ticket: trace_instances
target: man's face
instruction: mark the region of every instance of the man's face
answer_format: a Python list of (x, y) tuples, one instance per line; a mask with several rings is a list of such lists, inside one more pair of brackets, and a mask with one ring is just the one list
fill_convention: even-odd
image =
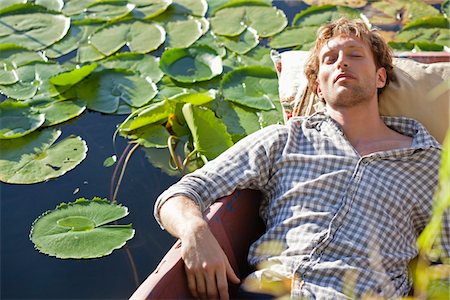
[(377, 88), (384, 87), (386, 80), (386, 73), (384, 68), (377, 69), (374, 60), (373, 55), (368, 45), (358, 38), (352, 35), (342, 35), (331, 38), (322, 48), (319, 54), (318, 94), (329, 105), (336, 108), (341, 107), (351, 107), (367, 101), (377, 99)]

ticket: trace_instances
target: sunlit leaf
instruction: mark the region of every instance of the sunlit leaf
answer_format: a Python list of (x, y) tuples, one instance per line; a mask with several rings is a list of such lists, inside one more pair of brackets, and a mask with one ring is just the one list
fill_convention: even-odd
[(168, 22), (165, 27), (166, 28), (167, 36), (166, 46), (172, 48), (184, 48), (190, 46), (203, 35), (202, 24), (198, 20), (194, 19), (187, 19), (178, 21)]
[(226, 48), (222, 45), (217, 42), (217, 40), (216, 36), (211, 33), (211, 31), (208, 32), (208, 33), (204, 35), (193, 44), (195, 46), (206, 45), (212, 48), (223, 58), (226, 54)]
[(134, 9), (135, 5), (126, 1), (122, 0), (104, 0), (100, 1), (97, 1), (89, 5), (83, 12), (85, 18), (89, 18), (106, 21), (111, 21), (122, 18), (130, 13)]
[(99, 0), (66, 0), (62, 11), (65, 15), (70, 16), (79, 14), (86, 10), (88, 6)]
[(69, 29), (70, 23), (70, 19), (61, 14), (56, 13), (44, 10), (42, 7), (28, 4), (18, 5), (15, 10), (11, 10), (5, 9), (0, 11), (0, 44), (16, 44), (27, 48), (31, 50), (38, 50), (43, 49), (63, 38)]
[(79, 99), (86, 101), (87, 108), (104, 113), (113, 113), (117, 111), (120, 100), (134, 107), (140, 107), (146, 104), (156, 95), (157, 91), (156, 85), (149, 79), (143, 78), (136, 74), (114, 70), (105, 70), (93, 74), (86, 80), (77, 85), (77, 92)]
[(240, 55), (238, 59), (241, 66), (246, 66), (257, 65), (266, 67), (273, 68), (273, 62), (270, 55), (271, 49), (265, 47), (259, 46), (253, 49), (245, 54), (246, 55)]
[(448, 19), (450, 16), (450, 0), (446, 0), (442, 3), (441, 7), (441, 11)]
[(135, 18), (148, 19), (152, 18), (161, 14), (172, 4), (172, 0), (129, 0), (128, 2), (135, 5), (135, 7), (133, 10), (133, 15)]
[(110, 167), (114, 165), (117, 161), (117, 156), (115, 155), (111, 155), (113, 156), (108, 157), (104, 160), (103, 165), (105, 167)]
[(272, 101), (277, 101), (278, 97), (278, 83), (276, 74), (274, 70), (270, 68), (255, 66), (239, 68), (228, 73), (224, 76), (221, 84), (221, 88), (223, 95), (226, 100), (240, 104), (249, 107), (261, 110), (267, 110), (274, 109), (275, 107)]
[(358, 10), (343, 6), (327, 5), (321, 6), (312, 6), (302, 11), (295, 16), (292, 22), (292, 26), (296, 27), (299, 26), (320, 26), (329, 22), (337, 19), (341, 17), (346, 17), (350, 19), (356, 19), (360, 17), (360, 14)]
[(11, 6), (17, 4), (24, 4), (28, 1), (26, 0), (5, 0), (0, 2), (0, 9), (7, 8), (5, 7)]
[(56, 139), (61, 135), (61, 131), (47, 129), (42, 131), (36, 131), (20, 138), (4, 140), (0, 140), (0, 171), (0, 180), (7, 183), (26, 184), (38, 183), (49, 179), (58, 177), (75, 168), (86, 156), (87, 148), (86, 144), (80, 137), (70, 136), (55, 144)]
[(354, 8), (359, 8), (363, 7), (367, 4), (368, 0), (304, 0), (302, 1), (311, 6), (317, 6), (329, 4), (344, 6), (346, 6)]
[(170, 7), (172, 11), (173, 9), (172, 13), (179, 14), (187, 15), (200, 16), (201, 17), (205, 15), (208, 7), (207, 1), (205, 0), (173, 0), (173, 2), (171, 6)]
[(162, 78), (163, 74), (159, 67), (159, 58), (147, 54), (131, 53), (119, 53), (115, 55), (110, 57), (104, 60), (99, 63), (106, 68), (116, 69), (120, 69), (135, 72), (139, 74), (143, 77), (149, 77), (155, 84)]
[(165, 120), (169, 117), (169, 115), (174, 113), (175, 109), (175, 103), (165, 100), (160, 102), (150, 104), (150, 105), (140, 109), (136, 111), (127, 118), (119, 127), (120, 132), (129, 132), (141, 127), (158, 122)]
[(61, 12), (62, 8), (63, 8), (64, 4), (63, 0), (36, 0), (33, 2), (37, 5), (39, 5), (47, 8), (47, 9), (59, 12)]
[(375, 16), (369, 18), (370, 22), (374, 24), (398, 24), (399, 22), (403, 25), (408, 23), (412, 20), (420, 19), (424, 17), (439, 16), (439, 11), (432, 6), (427, 4), (422, 1), (418, 0), (384, 0), (386, 1), (372, 3), (372, 8), (379, 11), (373, 15)]
[(95, 63), (92, 64), (83, 66), (84, 67), (78, 68), (77, 68), (68, 72), (61, 73), (57, 75), (50, 78), (50, 83), (60, 86), (68, 86), (73, 85), (79, 82), (89, 75), (90, 74), (96, 69), (98, 65)]
[(146, 53), (156, 49), (165, 41), (165, 30), (159, 25), (155, 23), (149, 23), (141, 21), (136, 21), (132, 22), (126, 21), (128, 22), (119, 22), (110, 24), (96, 32), (91, 37), (91, 42), (94, 47), (107, 56), (111, 55), (120, 49), (125, 45), (129, 47), (131, 52)]
[(41, 126), (52, 126), (66, 121), (74, 118), (80, 115), (85, 111), (86, 107), (86, 103), (81, 100), (65, 100), (43, 99), (38, 100), (31, 100), (27, 102), (34, 110), (45, 115), (45, 122)]
[(221, 58), (216, 51), (209, 47), (205, 46), (195, 46), (188, 48), (174, 48), (166, 50), (161, 56), (160, 67), (164, 73), (178, 81), (183, 82), (189, 82), (206, 81), (222, 73), (222, 62)]
[(228, 49), (239, 54), (245, 54), (258, 45), (259, 41), (257, 33), (251, 27), (247, 27), (245, 31), (238, 36), (229, 37), (223, 36), (218, 36), (217, 39), (219, 43), (221, 43)]
[(159, 124), (150, 124), (139, 128), (132, 132), (131, 134), (126, 137), (133, 140), (137, 143), (145, 147), (150, 148), (167, 148), (168, 144), (168, 139), (170, 135), (166, 128)]
[(46, 212), (34, 221), (31, 231), (30, 236), (31, 241), (35, 244), (36, 249), (45, 254), (61, 258), (84, 259), (102, 257), (110, 254), (113, 250), (121, 248), (130, 239), (134, 236), (134, 230), (130, 225), (106, 225), (128, 215), (128, 209), (123, 206), (109, 203), (106, 199), (95, 198), (90, 201), (83, 198), (79, 198), (74, 202), (62, 203), (54, 210)]
[(195, 151), (205, 156), (209, 161), (215, 158), (224, 151), (233, 145), (232, 139), (225, 126), (221, 120), (216, 117), (213, 111), (187, 103), (183, 107), (183, 114), (191, 132), (193, 138)]
[(187, 89), (182, 89), (184, 90), (180, 93), (175, 95), (170, 98), (171, 100), (180, 102), (189, 103), (196, 105), (202, 105), (207, 103), (210, 102), (215, 99), (217, 91), (215, 90), (209, 90), (205, 92), (198, 92), (193, 90)]
[(0, 139), (11, 139), (20, 137), (30, 133), (40, 127), (44, 123), (45, 119), (44, 114), (38, 112), (33, 110), (28, 104), (17, 102), (9, 101), (5, 101), (0, 103)]
[(210, 1), (208, 9), (210, 15), (212, 16), (218, 11), (221, 9), (230, 7), (245, 6), (255, 5), (268, 6), (272, 6), (272, 0), (213, 0), (215, 1)]
[(294, 27), (288, 28), (282, 32), (276, 35), (270, 40), (269, 45), (272, 48), (280, 49), (281, 48), (286, 48), (290, 47), (299, 46), (303, 49), (307, 50), (312, 46), (315, 41), (317, 31), (319, 27), (317, 26), (309, 26), (305, 27)]
[(274, 101), (275, 109), (266, 111), (262, 110), (256, 112), (258, 119), (260, 127), (263, 128), (269, 125), (274, 124), (284, 124), (283, 114), (281, 105), (279, 101)]

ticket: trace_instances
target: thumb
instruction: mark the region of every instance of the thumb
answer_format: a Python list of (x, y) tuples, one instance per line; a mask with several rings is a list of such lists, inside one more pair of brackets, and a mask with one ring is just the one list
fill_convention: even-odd
[(240, 282), (240, 280), (235, 273), (228, 260), (227, 258), (226, 263), (226, 271), (227, 277), (232, 283), (239, 284)]

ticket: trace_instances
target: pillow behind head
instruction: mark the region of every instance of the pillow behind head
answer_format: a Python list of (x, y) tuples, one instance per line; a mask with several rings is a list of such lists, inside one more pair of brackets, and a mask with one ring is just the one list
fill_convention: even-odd
[[(427, 129), (441, 144), (444, 140), (446, 132), (450, 126), (450, 62), (446, 62), (427, 64), (420, 63), (410, 59), (398, 58), (394, 60), (394, 71), (397, 77), (395, 82), (391, 81), (379, 97), (379, 107), (381, 115), (394, 116), (403, 116), (415, 119), (422, 123)], [(323, 104), (307, 86), (307, 80), (304, 74), (304, 66), (309, 55), (308, 51), (286, 51), (281, 54), (272, 50), (272, 59), (275, 65), (279, 78), (279, 95), (286, 121), (290, 116), (309, 115), (321, 108)]]

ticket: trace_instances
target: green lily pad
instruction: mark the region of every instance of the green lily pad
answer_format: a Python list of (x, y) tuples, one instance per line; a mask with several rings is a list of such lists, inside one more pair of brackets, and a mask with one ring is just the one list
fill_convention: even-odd
[(209, 32), (205, 34), (192, 45), (197, 46), (206, 45), (213, 49), (223, 58), (226, 54), (226, 48), (222, 45), (218, 43), (217, 38), (216, 36), (211, 33), (211, 31), (207, 31)]
[(272, 37), (269, 43), (269, 46), (276, 49), (292, 47), (297, 47), (303, 50), (309, 50), (313, 45), (315, 43), (317, 30), (318, 30), (319, 26), (306, 26), (304, 27), (291, 27), (286, 29), (282, 32)]
[(196, 19), (188, 19), (184, 20), (168, 22), (165, 27), (167, 34), (167, 38), (166, 43), (167, 47), (174, 48), (182, 48), (189, 47), (203, 35), (202, 23)]
[(208, 80), (222, 73), (222, 62), (221, 58), (216, 51), (209, 47), (205, 46), (194, 46), (189, 48), (174, 48), (166, 50), (162, 55), (160, 61), (160, 68), (164, 73), (178, 81), (183, 82), (195, 82)]
[(7, 44), (3, 45), (0, 45), (0, 84), (5, 85), (13, 84), (19, 81), (19, 77), (17, 69), (22, 66), (34, 62), (43, 62), (45, 59), (41, 54), (13, 44)]
[(257, 46), (250, 51), (248, 52), (244, 55), (240, 55), (238, 60), (242, 67), (243, 66), (247, 66), (256, 65), (266, 67), (273, 68), (273, 62), (270, 54), (271, 50), (269, 48), (261, 46)]
[(66, 0), (63, 8), (62, 11), (66, 16), (71, 16), (79, 14), (86, 10), (88, 6), (98, 1), (99, 0)]
[(248, 52), (259, 44), (258, 36), (256, 31), (250, 27), (248, 27), (238, 36), (231, 37), (221, 36), (217, 37), (218, 42), (221, 43), (228, 49), (239, 54), (244, 54)]
[(163, 27), (155, 23), (150, 23), (141, 21), (125, 22), (118, 22), (109, 24), (96, 32), (91, 36), (90, 40), (93, 46), (106, 56), (110, 55), (121, 49), (124, 45), (128, 46), (131, 52), (146, 53), (157, 49), (165, 40), (165, 31)]
[(85, 18), (89, 18), (94, 19), (105, 21), (113, 21), (121, 18), (126, 16), (133, 10), (135, 6), (133, 4), (129, 4), (128, 1), (112, 0), (104, 0), (100, 1), (97, 1), (87, 6), (87, 7), (83, 12)]
[(152, 18), (161, 14), (172, 4), (172, 0), (129, 0), (128, 2), (135, 5), (135, 7), (133, 10), (133, 18), (148, 19)]
[(413, 20), (419, 19), (425, 17), (439, 16), (439, 11), (432, 6), (427, 4), (422, 1), (418, 0), (386, 0), (382, 2), (376, 2), (372, 3), (372, 8), (378, 10), (373, 17), (369, 18), (369, 21), (373, 24), (379, 25), (384, 24), (396, 24), (400, 23), (404, 25), (408, 23)]
[(138, 128), (164, 120), (167, 120), (168, 117), (175, 112), (175, 103), (171, 101), (164, 100), (164, 101), (153, 103), (134, 112), (119, 126), (119, 131), (126, 134), (131, 131), (135, 130)]
[(441, 7), (441, 11), (448, 19), (450, 16), (450, 0), (446, 0), (442, 3)]
[(150, 77), (153, 82), (156, 83), (161, 80), (163, 74), (159, 67), (159, 58), (147, 54), (131, 53), (119, 53), (104, 60), (99, 63), (106, 68), (132, 71), (137, 73), (143, 77)]
[(276, 74), (274, 70), (266, 67), (251, 66), (236, 69), (226, 74), (223, 78), (221, 85), (222, 94), (226, 100), (242, 105), (260, 110), (270, 110), (275, 108), (273, 101), (277, 101), (278, 97), (278, 83)]
[(57, 139), (61, 134), (61, 131), (48, 129), (41, 131), (36, 131), (20, 138), (4, 140), (0, 140), (0, 171), (0, 181), (7, 183), (24, 184), (29, 184), (41, 182), (61, 176), (76, 167), (86, 156), (87, 148), (86, 144), (80, 137), (72, 136), (68, 137), (56, 144), (54, 144)]
[(208, 6), (208, 4), (206, 0), (173, 0), (173, 2), (170, 7), (171, 13), (175, 14), (184, 15), (190, 15), (203, 17), (206, 13)]
[(274, 7), (258, 6), (242, 6), (238, 7), (232, 7), (219, 10), (211, 19), (212, 30), (216, 35), (232, 36), (236, 36), (240, 34), (248, 27), (250, 27), (254, 29), (260, 37), (268, 37), (282, 31), (286, 26), (288, 22), (284, 12)]
[(128, 215), (128, 209), (123, 206), (109, 203), (106, 199), (94, 198), (90, 201), (83, 198), (79, 198), (74, 202), (64, 203), (60, 204), (55, 210), (47, 211), (34, 221), (31, 231), (30, 236), (31, 241), (35, 244), (36, 249), (45, 254), (65, 259), (81, 259), (96, 258), (108, 255), (114, 250), (122, 247), (130, 239), (134, 236), (134, 230), (130, 225), (106, 225)]
[(320, 26), (331, 21), (338, 19), (341, 17), (346, 17), (350, 19), (356, 19), (360, 18), (360, 13), (358, 10), (345, 6), (327, 5), (321, 6), (313, 6), (306, 9), (297, 14), (294, 18), (292, 24), (293, 27)]
[(9, 101), (5, 101), (0, 104), (0, 139), (11, 139), (20, 137), (30, 133), (40, 127), (44, 123), (45, 119), (44, 114), (34, 111), (28, 104), (17, 102)]
[(88, 109), (104, 113), (113, 113), (117, 111), (120, 101), (124, 102), (133, 107), (140, 107), (146, 104), (156, 96), (157, 92), (157, 88), (150, 78), (144, 78), (136, 74), (115, 70), (106, 70), (94, 73), (86, 80), (77, 85), (76, 91), (79, 99), (86, 101)]
[(45, 122), (41, 125), (44, 127), (51, 126), (62, 123), (66, 121), (74, 118), (80, 115), (85, 111), (86, 107), (86, 103), (81, 100), (65, 100), (43, 99), (39, 100), (35, 99), (27, 102), (34, 110), (45, 115)]
[(58, 12), (62, 12), (61, 11), (64, 5), (64, 1), (62, 0), (36, 0), (33, 2), (37, 5), (43, 6), (49, 10)]
[(183, 114), (186, 121), (192, 134), (194, 145), (194, 151), (203, 155), (209, 160), (212, 160), (234, 144), (231, 137), (222, 121), (216, 117), (213, 111), (202, 107), (195, 106), (189, 103), (188, 103), (183, 106)]
[(43, 49), (63, 38), (67, 32), (70, 26), (70, 18), (58, 13), (44, 10), (42, 7), (28, 4), (14, 6), (14, 10), (10, 9), (5, 9), (0, 12), (0, 17), (2, 21), (0, 24), (0, 44), (16, 44), (32, 50), (38, 50)]
[(158, 124), (151, 124), (146, 126), (138, 128), (131, 134), (127, 136), (128, 139), (132, 139), (137, 143), (147, 148), (168, 148), (168, 139), (170, 135), (166, 128), (162, 125)]
[(311, 6), (315, 6), (322, 5), (330, 4), (342, 6), (346, 6), (354, 8), (360, 8), (366, 6), (368, 1), (366, 0), (350, 0), (352, 1), (346, 0), (304, 0), (302, 1)]
[(191, 103), (195, 105), (202, 105), (212, 101), (216, 98), (217, 91), (213, 89), (204, 92), (200, 92), (190, 89), (182, 89), (181, 93), (179, 93), (171, 97), (170, 96), (170, 100), (180, 102), (187, 103)]
[(258, 117), (259, 121), (260, 128), (263, 128), (269, 125), (274, 124), (284, 124), (283, 114), (281, 104), (279, 101), (275, 101), (277, 102), (274, 102), (275, 106), (275, 109), (267, 111), (257, 111), (256, 113)]
[(51, 83), (58, 86), (70, 86), (75, 84), (79, 82), (89, 75), (90, 74), (96, 69), (98, 65), (95, 63), (92, 64), (83, 66), (84, 67), (78, 68), (77, 68), (68, 72), (61, 73), (57, 75), (50, 78), (50, 83)]
[(17, 4), (24, 4), (28, 1), (26, 0), (7, 0), (0, 2), (0, 9), (7, 8), (5, 7), (11, 6)]

